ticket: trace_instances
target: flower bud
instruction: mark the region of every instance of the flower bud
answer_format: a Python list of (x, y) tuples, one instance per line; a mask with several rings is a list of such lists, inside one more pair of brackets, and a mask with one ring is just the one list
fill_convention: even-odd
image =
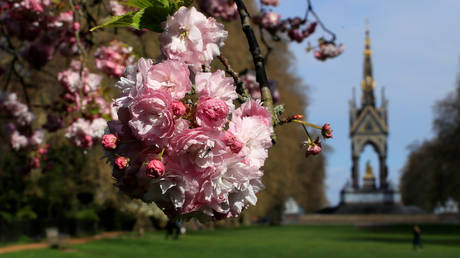
[(292, 119), (296, 120), (300, 120), (304, 118), (304, 116), (300, 114), (296, 114), (292, 116)]
[(117, 165), (120, 170), (122, 170), (126, 168), (128, 166), (129, 160), (128, 158), (122, 156), (118, 157), (115, 161), (116, 166)]
[(324, 138), (333, 138), (333, 136), (331, 128), (329, 123), (325, 123), (327, 124), (324, 124), (322, 128), (321, 133)]
[(106, 150), (111, 150), (116, 149), (117, 146), (116, 143), (118, 141), (118, 137), (116, 135), (112, 134), (106, 134), (102, 136), (102, 138), (101, 142), (103, 146)]
[(182, 102), (178, 101), (173, 101), (172, 104), (172, 109), (175, 116), (179, 117), (183, 116), (186, 112), (186, 107)]
[(163, 176), (165, 171), (165, 167), (163, 163), (159, 160), (154, 159), (149, 162), (146, 167), (147, 167), (146, 174), (147, 176), (153, 178), (157, 178)]
[(224, 144), (230, 148), (232, 152), (236, 154), (240, 152), (243, 146), (243, 145), (231, 132), (227, 131), (225, 131), (223, 140)]

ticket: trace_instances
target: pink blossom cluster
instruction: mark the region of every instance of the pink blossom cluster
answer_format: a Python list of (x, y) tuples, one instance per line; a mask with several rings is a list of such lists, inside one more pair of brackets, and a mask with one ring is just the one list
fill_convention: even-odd
[[(240, 78), (244, 85), (248, 90), (252, 98), (260, 100), (262, 96), (261, 95), (259, 84), (256, 79), (256, 74), (254, 70), (250, 70), (240, 75)], [(269, 80), (269, 85), (272, 95), (273, 100), (275, 103), (279, 101), (280, 97), (280, 94), (277, 86), (277, 82), (273, 80)]]
[(281, 20), (281, 15), (274, 12), (264, 12), (257, 16), (254, 16), (253, 21), (274, 36), (280, 33), (287, 33), (287, 35), (292, 41), (301, 42), (315, 32), (317, 24), (316, 22), (308, 23), (305, 28), (304, 26), (307, 22), (305, 20), (298, 17)]
[(16, 93), (4, 93), (0, 95), (0, 113), (14, 119), (15, 123), (20, 126), (27, 126), (31, 123), (34, 118), (33, 112), (30, 112), (28, 106), (21, 102), (20, 102)]
[[(268, 149), (271, 145), (271, 115), (258, 101), (251, 100), (236, 108), (233, 102), (237, 97), (236, 88), (232, 78), (225, 77), (225, 72), (221, 70), (214, 72), (190, 72), (188, 64), (177, 60), (167, 59), (157, 63), (149, 59), (140, 58), (136, 66), (127, 67), (125, 75), (116, 85), (123, 94), (113, 102), (118, 111), (118, 120), (108, 121), (109, 131), (101, 138), (109, 162), (113, 165), (113, 175), (120, 189), (131, 196), (142, 199), (146, 202), (155, 202), (170, 218), (184, 214), (195, 213), (217, 218), (232, 217), (239, 215), (242, 210), (250, 204), (254, 205), (257, 199), (255, 194), (262, 189), (261, 177), (263, 173), (261, 169), (268, 154)], [(181, 16), (185, 10), (180, 10), (175, 14)]]
[(324, 41), (320, 41), (320, 44), (318, 48), (314, 53), (315, 58), (319, 60), (323, 61), (329, 58), (333, 58), (339, 56), (344, 50), (344, 46), (341, 44), (337, 46), (336, 46), (334, 42)]
[(79, 32), (80, 24), (74, 21), (72, 11), (56, 13), (57, 9), (54, 2), (49, 0), (23, 0), (21, 1), (1, 1), (0, 8), (3, 12), (0, 16), (0, 23), (5, 25), (8, 35), (12, 37), (16, 37), (23, 42), (20, 52), (23, 58), (27, 61), (34, 67), (39, 68), (45, 65), (53, 56), (58, 51), (65, 55), (73, 55), (77, 53), (77, 48), (75, 36), (75, 32)]
[(11, 148), (16, 151), (25, 150), (25, 149), (30, 150), (32, 154), (29, 158), (29, 166), (25, 169), (28, 171), (33, 168), (38, 168), (40, 165), (40, 159), (45, 159), (47, 158), (39, 153), (44, 147), (45, 132), (41, 129), (32, 129), (31, 123), (34, 118), (33, 113), (29, 111), (28, 106), (19, 101), (16, 93), (4, 93), (0, 95), (0, 115), (5, 118), (12, 120), (4, 125), (3, 128), (4, 133), (7, 138)]
[(111, 10), (112, 14), (116, 16), (124, 15), (125, 14), (133, 10), (133, 8), (127, 5), (124, 5), (119, 2), (124, 2), (122, 1), (111, 0), (109, 3)]
[(111, 77), (118, 77), (122, 76), (124, 71), (125, 67), (134, 63), (135, 59), (135, 55), (131, 52), (133, 52), (133, 48), (121, 42), (115, 40), (110, 42), (109, 46), (102, 46), (96, 50), (94, 55), (96, 59), (96, 67), (107, 74)]
[(68, 127), (66, 128), (65, 135), (68, 138), (77, 146), (83, 148), (88, 148), (92, 147), (93, 143), (101, 139), (107, 127), (107, 121), (102, 118), (97, 118), (91, 121), (87, 120), (83, 118), (78, 118)]
[(189, 8), (184, 7), (180, 7), (176, 13), (172, 16), (168, 16), (167, 20), (164, 25), (164, 31), (160, 36), (160, 44), (163, 55), (166, 59), (179, 60), (192, 67), (193, 71), (199, 71), (203, 65), (209, 66), (214, 57), (220, 54), (220, 47), (224, 46), (224, 41), (229, 34), (224, 30), (224, 26), (211, 17), (208, 18), (193, 7)]
[(70, 65), (69, 69), (63, 71), (58, 73), (58, 79), (60, 83), (65, 89), (69, 93), (73, 94), (81, 92), (81, 93), (86, 94), (97, 91), (100, 86), (102, 80), (102, 76), (94, 73), (90, 73), (87, 68), (81, 68), (81, 64), (79, 61), (73, 60)]
[[(100, 75), (92, 73), (86, 68), (82, 68), (80, 62), (74, 60), (68, 69), (63, 71), (58, 74), (58, 80), (65, 90), (63, 94), (63, 104), (68, 116), (76, 116), (66, 129), (65, 136), (71, 140), (76, 146), (84, 148), (90, 148), (94, 142), (100, 140), (107, 126), (106, 121), (103, 117), (111, 116), (111, 108), (109, 104), (102, 96), (100, 90), (100, 85), (102, 78)], [(56, 124), (60, 121), (54, 121)]]
[(232, 0), (199, 0), (199, 6), (201, 10), (209, 15), (217, 18), (221, 18), (228, 21), (234, 20), (238, 18), (238, 12), (236, 3)]
[(261, 0), (261, 3), (264, 5), (278, 6), (279, 4), (279, 0)]

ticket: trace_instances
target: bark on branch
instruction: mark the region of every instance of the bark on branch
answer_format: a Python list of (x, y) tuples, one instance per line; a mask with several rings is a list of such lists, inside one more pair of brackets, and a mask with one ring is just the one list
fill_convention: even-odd
[(256, 79), (260, 87), (260, 91), (262, 96), (263, 106), (266, 107), (272, 116), (272, 124), (275, 124), (276, 119), (274, 111), (272, 95), (268, 84), (268, 80), (265, 69), (264, 57), (262, 56), (261, 51), (254, 32), (250, 24), (250, 16), (244, 3), (243, 0), (235, 0), (234, 2), (237, 4), (238, 10), (240, 16), (242, 27), (249, 45), (249, 48), (252, 55), (256, 73)]

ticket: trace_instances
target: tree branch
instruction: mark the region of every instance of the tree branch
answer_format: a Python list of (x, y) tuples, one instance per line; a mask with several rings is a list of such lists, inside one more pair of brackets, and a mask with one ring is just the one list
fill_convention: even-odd
[(230, 75), (233, 79), (237, 87), (236, 91), (237, 91), (240, 103), (241, 102), (242, 103), (246, 101), (251, 98), (251, 97), (247, 89), (239, 77), (239, 74), (234, 71), (231, 67), (229, 63), (227, 58), (222, 54), (218, 55), (220, 56), (217, 56), (221, 63), (224, 65), (226, 73)]
[(258, 83), (259, 83), (261, 95), (262, 95), (263, 106), (266, 107), (272, 116), (272, 126), (276, 120), (276, 116), (274, 112), (273, 101), (270, 89), (268, 85), (268, 80), (265, 69), (264, 63), (264, 59), (261, 53), (261, 51), (253, 30), (250, 24), (250, 16), (243, 1), (244, 0), (235, 0), (234, 2), (237, 4), (238, 10), (240, 16), (242, 27), (249, 45), (249, 48), (252, 55), (256, 73), (256, 78)]

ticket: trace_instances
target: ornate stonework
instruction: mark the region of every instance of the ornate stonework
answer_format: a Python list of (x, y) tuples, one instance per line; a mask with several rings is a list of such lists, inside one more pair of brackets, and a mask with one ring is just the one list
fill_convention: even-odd
[(353, 93), (353, 98), (350, 102), (350, 135), (352, 147), (352, 171), (351, 175), (352, 181), (352, 186), (355, 190), (360, 189), (359, 184), (359, 162), (360, 156), (365, 146), (371, 145), (379, 158), (379, 189), (387, 189), (388, 185), (387, 180), (387, 164), (386, 166), (387, 150), (388, 122), (387, 117), (388, 112), (387, 109), (388, 101), (385, 99), (383, 89), (382, 90), (382, 98), (380, 107), (376, 107), (374, 91), (376, 84), (373, 78), (373, 71), (372, 67), (369, 30), (367, 26), (366, 31), (363, 72), (363, 78), (361, 82), (362, 89), (361, 100), (361, 106), (358, 107)]

